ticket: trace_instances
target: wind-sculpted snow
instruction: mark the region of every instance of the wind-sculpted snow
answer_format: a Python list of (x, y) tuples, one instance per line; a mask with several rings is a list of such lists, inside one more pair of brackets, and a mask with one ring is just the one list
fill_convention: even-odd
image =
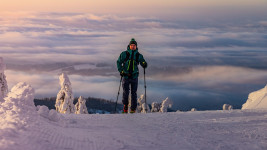
[(168, 113), (126, 114), (99, 115), (101, 114), (87, 115), (61, 114), (64, 116), (59, 122), (52, 122), (47, 119), (39, 119), (37, 123), (28, 128), (26, 132), (17, 132), (15, 136), (9, 140), (17, 144), (4, 143), (7, 150), (24, 149), (31, 150), (68, 149), (83, 150), (87, 149), (91, 150), (108, 149), (114, 150), (118, 149), (125, 150), (178, 150), (205, 149), (222, 150), (226, 149), (231, 150), (262, 150), (267, 148), (266, 140), (267, 136), (267, 121), (267, 111), (245, 111), (235, 110), (233, 111), (226, 111), (186, 112)]
[(4, 71), (6, 67), (6, 66), (4, 62), (2, 57), (0, 57), (0, 102), (3, 101), (3, 97), (5, 97), (8, 91), (8, 87), (5, 74), (4, 75)]
[(47, 106), (37, 106), (38, 113), (39, 115), (52, 121), (56, 121), (55, 122), (60, 120), (60, 117), (56, 110), (53, 109), (49, 110)]
[[(233, 150), (260, 150), (267, 149), (267, 110), (247, 110), (215, 111), (177, 112), (174, 113), (120, 114), (101, 115), (99, 114), (90, 115), (60, 114), (54, 110), (50, 110), (45, 106), (41, 106), (35, 107), (33, 102), (34, 96), (34, 89), (28, 84), (21, 82), (14, 86), (8, 94), (0, 104), (0, 150), (64, 150), (68, 149), (83, 150), (87, 149), (92, 150), (114, 150), (119, 149), (124, 150), (175, 150), (179, 149), (186, 150), (192, 149)], [(166, 98), (161, 105), (168, 106), (172, 103)]]
[(223, 106), (223, 110), (232, 110), (233, 108), (233, 106), (229, 104), (224, 104)]
[(192, 108), (191, 111), (193, 112), (198, 110), (196, 108)]
[(141, 95), (140, 96), (137, 101), (138, 102), (137, 111), (137, 112), (142, 113), (146, 113), (150, 112), (150, 110), (149, 105), (145, 103), (144, 95), (143, 94)]
[(164, 100), (163, 99), (163, 103), (162, 101), (160, 112), (167, 112), (167, 108), (171, 108), (173, 103), (168, 97)]
[[(175, 150), (179, 149), (186, 150), (192, 149), (235, 150), (239, 149), (246, 150), (259, 150), (266, 149), (267, 145), (266, 141), (267, 137), (267, 111), (259, 110), (249, 110), (243, 111), (239, 110), (227, 111), (207, 111), (166, 113), (128, 114), (111, 114), (107, 115), (95, 114), (87, 115), (65, 114), (60, 114), (53, 110), (49, 110), (44, 106), (33, 107), (33, 98), (34, 90), (28, 85), (23, 82), (14, 87), (0, 107), (0, 149), (7, 150), (64, 150), (62, 149), (89, 150), (114, 150), (119, 149), (124, 150)], [(54, 121), (49, 117), (50, 113), (57, 116), (60, 120)]]
[(265, 87), (257, 91), (250, 93), (246, 102), (246, 103), (243, 104), (242, 109), (267, 109), (267, 84)]
[(152, 107), (151, 112), (159, 112), (161, 107), (160, 108), (161, 104), (157, 102), (153, 102), (151, 105)]
[(62, 73), (59, 78), (61, 87), (60, 91), (58, 92), (55, 106), (57, 111), (61, 113), (73, 113), (75, 112), (74, 107), (73, 101), (74, 99), (72, 91), (71, 83), (67, 75), (68, 74)]
[(75, 105), (75, 114), (88, 114), (88, 111), (86, 105), (86, 100), (81, 96), (80, 96), (77, 103)]
[(15, 144), (15, 141), (10, 141), (9, 138), (19, 135), (20, 130), (25, 130), (32, 122), (36, 121), (37, 114), (36, 111), (33, 101), (34, 97), (34, 89), (29, 85), (23, 82), (22, 82), (16, 85), (12, 88), (10, 93), (8, 93), (8, 95), (0, 105), (0, 138), (0, 148), (4, 148), (6, 144)]

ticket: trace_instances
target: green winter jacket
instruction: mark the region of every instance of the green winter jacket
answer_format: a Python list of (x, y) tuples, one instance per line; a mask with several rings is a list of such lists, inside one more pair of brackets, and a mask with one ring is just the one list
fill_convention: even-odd
[[(134, 78), (132, 79), (138, 78), (139, 74), (139, 70), (138, 67), (139, 63), (146, 63), (145, 58), (144, 60), (143, 55), (138, 52), (138, 48), (135, 50), (131, 50), (128, 46), (127, 50), (122, 52), (119, 57), (117, 61), (117, 67), (119, 72), (120, 72), (121, 74), (122, 70), (125, 75), (123, 76), (126, 78)], [(139, 53), (139, 58), (136, 58), (137, 55), (138, 57), (137, 53)], [(128, 60), (127, 57), (127, 52), (129, 52), (128, 56)]]

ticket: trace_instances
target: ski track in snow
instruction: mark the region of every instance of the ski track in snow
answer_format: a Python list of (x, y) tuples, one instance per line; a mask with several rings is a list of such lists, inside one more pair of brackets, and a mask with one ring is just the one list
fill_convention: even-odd
[(60, 120), (57, 122), (50, 121), (49, 119), (38, 116), (37, 120), (33, 120), (23, 131), (18, 131), (17, 136), (8, 138), (14, 144), (6, 145), (5, 149), (16, 150), (20, 149), (35, 150), (49, 150), (53, 149), (62, 150), (136, 150), (167, 150), (188, 149), (205, 150), (209, 149), (216, 150), (221, 150), (225, 149), (232, 150), (236, 150), (267, 149), (267, 111), (261, 110), (235, 110), (231, 111), (208, 111), (165, 113), (131, 114), (117, 114), (101, 115), (103, 114), (77, 115), (73, 114), (67, 115), (62, 115)]

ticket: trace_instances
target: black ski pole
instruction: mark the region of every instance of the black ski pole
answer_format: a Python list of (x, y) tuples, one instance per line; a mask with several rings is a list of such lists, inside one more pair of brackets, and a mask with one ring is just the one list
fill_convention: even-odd
[(120, 92), (120, 90), (122, 79), (124, 77), (121, 76), (119, 88), (116, 102), (115, 107), (115, 114), (116, 112), (117, 104)]
[(145, 72), (145, 67), (144, 69), (144, 81), (145, 95), (145, 111), (147, 114), (147, 108), (146, 95), (146, 85)]

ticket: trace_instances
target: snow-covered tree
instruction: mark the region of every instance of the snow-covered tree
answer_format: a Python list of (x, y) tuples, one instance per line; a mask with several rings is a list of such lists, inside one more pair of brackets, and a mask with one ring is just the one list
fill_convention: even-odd
[(88, 114), (88, 111), (86, 105), (86, 100), (81, 96), (80, 96), (77, 103), (75, 105), (75, 114)]
[(159, 112), (161, 107), (161, 104), (156, 102), (154, 102), (153, 101), (152, 106), (151, 112)]
[(167, 112), (167, 108), (171, 108), (172, 106), (172, 101), (168, 99), (168, 97), (164, 100), (163, 101), (161, 107), (160, 112)]
[(55, 103), (56, 110), (60, 113), (74, 113), (74, 106), (73, 102), (74, 98), (73, 97), (71, 83), (68, 77), (65, 73), (62, 73), (59, 77), (60, 84), (61, 88), (57, 95), (56, 104)]
[(5, 65), (2, 57), (0, 57), (0, 100), (1, 100), (7, 95), (8, 91), (8, 87), (5, 74), (4, 73), (5, 67), (6, 67)]
[(223, 106), (223, 110), (232, 110), (233, 108), (233, 106), (229, 104), (224, 104)]
[(197, 111), (197, 109), (196, 108), (192, 108), (191, 111)]
[(150, 108), (148, 104), (143, 103), (142, 105), (142, 109), (141, 113), (150, 113), (151, 112)]
[(137, 112), (145, 113), (150, 112), (150, 109), (148, 104), (145, 104), (144, 95), (143, 94), (141, 95), (140, 96), (137, 101), (138, 105), (137, 108)]

